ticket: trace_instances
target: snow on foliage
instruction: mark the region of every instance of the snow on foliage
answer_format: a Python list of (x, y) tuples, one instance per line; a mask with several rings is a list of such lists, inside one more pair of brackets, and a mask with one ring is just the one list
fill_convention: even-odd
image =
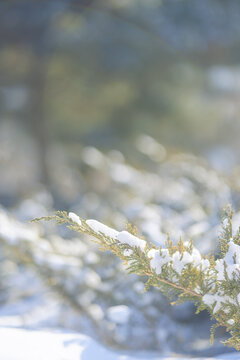
[(79, 216), (72, 212), (71, 211), (68, 215), (71, 220), (76, 223), (80, 226), (82, 225), (81, 221), (79, 217)]
[(156, 274), (160, 274), (162, 270), (162, 266), (170, 262), (170, 258), (168, 249), (162, 249), (160, 250), (152, 249), (148, 251), (148, 256), (151, 260), (150, 261), (150, 265), (152, 270), (155, 270)]
[(115, 230), (95, 220), (91, 219), (90, 219), (86, 221), (86, 224), (95, 232), (101, 234), (101, 233), (105, 235), (106, 236), (110, 237), (115, 238), (118, 236), (118, 232)]
[(121, 243), (121, 244), (125, 244), (130, 246), (131, 247), (136, 247), (140, 249), (142, 250), (140, 251), (144, 251), (146, 245), (146, 241), (140, 239), (132, 234), (131, 234), (127, 231), (122, 231), (118, 234), (117, 239), (117, 241)]
[(193, 301), (197, 307), (197, 312), (207, 309), (216, 320), (216, 326), (225, 326), (231, 336), (225, 343), (240, 350), (240, 318), (239, 311), (240, 305), (239, 301), (240, 293), (240, 229), (233, 236), (232, 223), (233, 212), (229, 206), (225, 212), (225, 217), (223, 221), (223, 231), (220, 235), (220, 245), (221, 249), (220, 258), (216, 260), (212, 255), (204, 257), (192, 243), (179, 241), (176, 246), (169, 238), (164, 248), (153, 245), (138, 237), (136, 229), (129, 228), (132, 233), (125, 231), (118, 232), (94, 220), (80, 220), (80, 226), (73, 226), (71, 220), (66, 212), (57, 212), (56, 216), (42, 218), (46, 220), (56, 219), (60, 223), (68, 223), (68, 228), (92, 235), (103, 250), (110, 250), (124, 261), (129, 271), (141, 275), (148, 275), (147, 289), (152, 285), (160, 288), (165, 295), (178, 300), (174, 302), (180, 303), (189, 300)]

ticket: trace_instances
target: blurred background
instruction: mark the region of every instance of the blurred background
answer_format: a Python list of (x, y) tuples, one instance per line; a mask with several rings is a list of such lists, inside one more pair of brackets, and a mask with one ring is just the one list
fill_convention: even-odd
[[(191, 303), (173, 309), (156, 288), (143, 295), (144, 280), (126, 274), (121, 264), (110, 254), (101, 253), (88, 239), (80, 238), (63, 227), (57, 229), (52, 225), (40, 226), (28, 224), (32, 218), (52, 214), (54, 210), (76, 211), (82, 217), (95, 218), (121, 230), (128, 221), (137, 225), (141, 233), (153, 242), (163, 245), (169, 232), (174, 241), (191, 238), (203, 252), (217, 251), (217, 239), (222, 208), (231, 202), (236, 210), (236, 227), (240, 220), (239, 206), (240, 106), (240, 4), (238, 0), (119, 0), (5, 1), (0, 2), (0, 285), (0, 326), (15, 326), (31, 328), (50, 327), (74, 330), (88, 334), (102, 343), (115, 349), (156, 351), (160, 354), (171, 352), (184, 354), (209, 355), (230, 351), (217, 342), (213, 347), (209, 346), (209, 315), (204, 313), (196, 317)], [(225, 338), (224, 330), (218, 329), (217, 338)]]

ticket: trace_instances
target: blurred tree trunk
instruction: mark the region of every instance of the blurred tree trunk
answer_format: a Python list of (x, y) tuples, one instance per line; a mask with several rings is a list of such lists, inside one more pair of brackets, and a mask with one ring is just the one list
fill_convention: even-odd
[(38, 154), (39, 169), (40, 179), (39, 177), (40, 182), (47, 186), (51, 185), (50, 184), (50, 178), (47, 158), (48, 158), (49, 141), (47, 121), (45, 110), (45, 94), (47, 71), (47, 57), (43, 54), (39, 54), (39, 52), (33, 52), (32, 62), (32, 66), (29, 75), (30, 98), (29, 115), (29, 122), (36, 142)]
[[(40, 182), (47, 186), (49, 188), (51, 187), (50, 172), (48, 164), (48, 155), (50, 139), (49, 138), (49, 131), (45, 109), (45, 91), (47, 78), (48, 56), (51, 56), (51, 49), (49, 49), (48, 44), (49, 28), (51, 24), (51, 17), (49, 17), (48, 21), (43, 22), (41, 26), (38, 29), (38, 41), (32, 45), (31, 49), (33, 57), (31, 69), (29, 75), (30, 100), (29, 115), (29, 122), (35, 138), (38, 150), (39, 171), (40, 175)], [(85, 11), (92, 6), (95, 0), (85, 0), (81, 2), (77, 1), (73, 3), (79, 13)], [(70, 3), (70, 9), (71, 7), (71, 1)]]

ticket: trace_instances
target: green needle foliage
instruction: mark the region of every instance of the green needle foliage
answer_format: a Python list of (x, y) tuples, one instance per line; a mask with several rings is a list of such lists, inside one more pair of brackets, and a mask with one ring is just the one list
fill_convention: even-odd
[(46, 220), (44, 221), (54, 220), (59, 224), (66, 224), (72, 230), (89, 235), (99, 246), (102, 251), (110, 251), (120, 258), (124, 263), (128, 272), (149, 277), (145, 285), (145, 291), (151, 286), (158, 287), (169, 299), (173, 300), (172, 305), (192, 300), (196, 306), (196, 313), (207, 309), (211, 318), (216, 320), (216, 324), (211, 328), (211, 341), (213, 341), (214, 332), (217, 327), (224, 326), (231, 336), (224, 343), (240, 351), (240, 228), (234, 235), (232, 228), (233, 211), (229, 205), (225, 210), (222, 222), (222, 231), (219, 238), (220, 244), (220, 251), (218, 256), (204, 256), (196, 249), (191, 241), (187, 242), (180, 240), (176, 246), (168, 237), (165, 248), (155, 246), (138, 236), (136, 228), (128, 225), (126, 231), (118, 232), (95, 220), (88, 220), (80, 219), (75, 213), (58, 212), (53, 216), (40, 218), (32, 221)]

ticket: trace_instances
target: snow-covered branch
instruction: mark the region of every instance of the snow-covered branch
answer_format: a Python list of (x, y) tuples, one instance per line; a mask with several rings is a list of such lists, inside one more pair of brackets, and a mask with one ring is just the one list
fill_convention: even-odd
[(128, 272), (143, 276), (148, 276), (145, 291), (151, 286), (159, 287), (165, 295), (174, 300), (174, 304), (190, 300), (196, 304), (198, 312), (207, 308), (212, 318), (217, 321), (216, 326), (225, 326), (232, 336), (225, 343), (240, 350), (240, 318), (239, 314), (240, 302), (240, 234), (239, 230), (234, 236), (232, 232), (232, 219), (233, 213), (229, 206), (225, 212), (223, 220), (223, 230), (220, 236), (221, 251), (218, 259), (212, 256), (203, 256), (193, 245), (191, 241), (182, 243), (181, 239), (176, 246), (168, 239), (164, 248), (156, 246), (139, 237), (135, 228), (128, 225), (128, 229), (120, 232), (92, 219), (85, 220), (73, 213), (57, 212), (55, 216), (40, 218), (46, 220), (54, 219), (60, 224), (67, 223), (70, 229), (92, 236), (94, 241), (98, 243), (102, 250), (109, 250), (123, 260)]

